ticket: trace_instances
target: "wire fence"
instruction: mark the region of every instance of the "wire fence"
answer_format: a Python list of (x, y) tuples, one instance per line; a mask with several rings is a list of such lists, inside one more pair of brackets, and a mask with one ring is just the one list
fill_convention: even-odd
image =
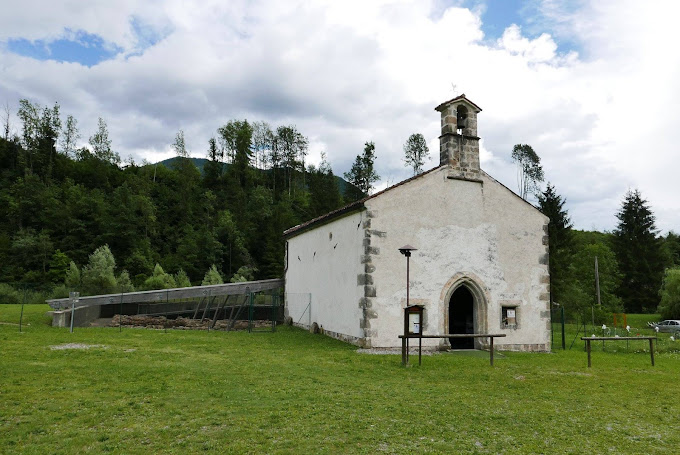
[[(154, 290), (152, 302), (147, 292), (144, 301), (130, 302), (133, 293), (108, 294), (102, 303), (100, 298), (96, 304), (88, 303), (87, 298), (81, 299), (77, 292), (72, 292), (68, 299), (54, 300), (49, 301), (52, 308), (49, 315), (51, 325), (66, 328), (73, 331), (81, 327), (105, 327), (116, 328), (120, 331), (129, 328), (139, 328), (189, 330), (222, 330), (226, 331), (243, 330), (250, 332), (272, 332), (283, 320), (284, 299), (282, 287), (253, 292), (246, 291), (239, 294), (221, 295), (211, 295), (211, 288), (205, 289), (202, 295), (196, 298), (172, 298), (172, 290)], [(4, 314), (0, 314), (0, 325), (16, 325), (19, 331), (25, 330), (24, 306), (33, 303), (44, 303), (49, 296), (48, 292), (29, 285), (0, 288), (0, 303), (8, 303), (17, 305), (5, 306)], [(46, 323), (44, 316), (41, 323)]]
[[(610, 313), (597, 318), (594, 310), (574, 311), (569, 312), (559, 306), (553, 306), (551, 313), (551, 335), (552, 351), (576, 349), (585, 350), (586, 342), (580, 337), (610, 337), (614, 338), (656, 336), (655, 350), (673, 352), (680, 351), (680, 334), (669, 332), (657, 331), (652, 322), (658, 322), (658, 315), (648, 314), (638, 314)], [(647, 339), (639, 340), (624, 340), (602, 341), (592, 344), (591, 349), (609, 352), (648, 352), (649, 346)]]
[(285, 293), (285, 307), (286, 315), (290, 320), (293, 325), (309, 329), (311, 328), (314, 321), (313, 316), (312, 295), (309, 293)]

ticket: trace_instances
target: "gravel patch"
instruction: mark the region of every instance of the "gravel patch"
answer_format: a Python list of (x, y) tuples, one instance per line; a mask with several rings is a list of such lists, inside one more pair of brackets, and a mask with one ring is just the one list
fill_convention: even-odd
[(92, 345), (80, 343), (65, 343), (67, 344), (55, 345), (50, 346), (50, 350), (56, 350), (79, 349), (89, 349), (94, 348), (107, 349), (109, 346), (98, 344), (92, 344)]
[[(377, 348), (365, 349), (361, 348), (356, 351), (361, 354), (382, 355), (401, 355), (401, 348)], [(433, 355), (435, 351), (422, 349), (422, 356), (429, 356)], [(409, 348), (409, 355), (418, 355), (418, 349)]]

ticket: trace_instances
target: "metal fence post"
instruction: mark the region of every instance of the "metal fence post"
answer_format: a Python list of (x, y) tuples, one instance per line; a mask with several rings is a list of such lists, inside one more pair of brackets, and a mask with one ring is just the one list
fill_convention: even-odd
[(565, 330), (565, 318), (564, 307), (561, 307), (561, 318), (562, 338), (562, 346), (563, 350), (566, 350)]
[(21, 334), (22, 330), (22, 323), (23, 317), (24, 307), (26, 300), (26, 288), (24, 288), (21, 310), (19, 326), (19, 331)]
[(71, 300), (71, 315), (70, 328), (70, 332), (73, 333), (74, 321), (75, 311), (74, 313), (76, 303), (78, 303), (79, 299), (79, 292), (75, 291), (69, 293), (69, 296)]

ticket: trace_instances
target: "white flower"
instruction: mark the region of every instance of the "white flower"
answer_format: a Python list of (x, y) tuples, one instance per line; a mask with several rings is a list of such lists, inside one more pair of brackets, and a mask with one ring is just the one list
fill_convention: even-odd
[(602, 326), (602, 330), (606, 330), (607, 328), (607, 327), (604, 323)]
[(659, 330), (659, 327), (657, 326), (656, 325), (655, 330), (658, 334)]
[(670, 336), (670, 341), (675, 341), (675, 340), (674, 336)]
[(629, 333), (630, 331), (630, 326), (628, 325), (627, 324), (626, 329)]
[(595, 337), (597, 336), (594, 334), (592, 334), (593, 339)]

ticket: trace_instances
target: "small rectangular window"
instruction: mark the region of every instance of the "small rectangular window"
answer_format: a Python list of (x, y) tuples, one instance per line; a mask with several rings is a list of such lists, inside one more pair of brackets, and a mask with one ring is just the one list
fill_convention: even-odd
[(502, 317), (501, 322), (501, 328), (508, 329), (516, 329), (518, 324), (518, 314), (517, 307), (513, 306), (503, 306), (501, 316)]

